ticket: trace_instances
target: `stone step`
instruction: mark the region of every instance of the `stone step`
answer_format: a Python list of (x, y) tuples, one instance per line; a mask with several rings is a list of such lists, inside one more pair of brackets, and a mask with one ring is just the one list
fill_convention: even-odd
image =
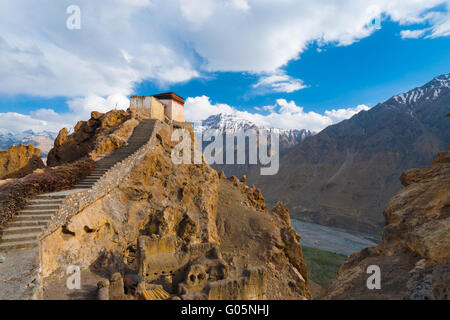
[(74, 186), (87, 185), (93, 185), (96, 183), (94, 182), (90, 182), (82, 181), (80, 182)]
[(80, 182), (81, 184), (85, 183), (89, 183), (92, 182), (94, 183), (100, 180), (97, 178), (87, 178), (85, 179)]
[(122, 160), (126, 158), (121, 158), (114, 161), (108, 162), (101, 162), (96, 164), (95, 168), (97, 168), (101, 166), (110, 166), (116, 164), (118, 162), (124, 161)]
[(0, 243), (0, 250), (23, 249), (32, 248), (39, 246), (39, 241), (35, 240), (29, 240), (27, 241), (20, 241), (14, 242)]
[(40, 195), (36, 196), (36, 199), (39, 200), (51, 200), (64, 199), (67, 197), (64, 195), (54, 195), (49, 194), (45, 195)]
[(31, 201), (30, 199), (28, 203), (31, 205), (55, 205), (60, 204), (64, 201), (60, 200), (46, 200), (32, 199)]
[(58, 211), (56, 210), (47, 210), (49, 209), (41, 210), (29, 210), (26, 208), (17, 213), (18, 216), (25, 215), (52, 215), (56, 213)]
[(106, 161), (116, 159), (118, 159), (122, 157), (125, 157), (131, 153), (133, 153), (131, 152), (137, 148), (127, 148), (127, 149), (117, 153), (115, 153), (111, 155), (105, 157), (97, 161), (97, 163), (102, 161)]
[(23, 234), (26, 233), (39, 233), (43, 231), (43, 226), (31, 226), (13, 227), (9, 227), (8, 225), (8, 227), (2, 230), (0, 230), (0, 235)]
[(8, 243), (22, 241), (37, 240), (41, 234), (41, 232), (37, 232), (39, 233), (32, 233), (16, 234), (4, 235), (0, 240), (0, 244), (3, 243)]
[(123, 160), (123, 159), (128, 157), (129, 156), (135, 152), (128, 152), (112, 157), (105, 158), (101, 160), (100, 160), (95, 164), (102, 163), (110, 162), (114, 161)]
[(51, 220), (53, 216), (52, 214), (37, 214), (39, 215), (33, 214), (22, 214), (15, 217), (15, 221), (40, 221)]
[(41, 221), (35, 220), (37, 221), (33, 221), (29, 220), (31, 221), (14, 221), (8, 222), (7, 227), (36, 227), (40, 226), (43, 227), (47, 226), (48, 222), (49, 221)]
[(59, 209), (60, 206), (58, 205), (43, 205), (29, 204), (31, 205), (27, 205), (24, 210), (55, 210)]

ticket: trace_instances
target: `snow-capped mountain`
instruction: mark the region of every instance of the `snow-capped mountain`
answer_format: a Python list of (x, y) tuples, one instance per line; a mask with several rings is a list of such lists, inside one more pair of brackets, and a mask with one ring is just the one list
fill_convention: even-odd
[(0, 150), (7, 149), (13, 145), (28, 144), (32, 144), (36, 147), (40, 149), (43, 156), (45, 158), (49, 151), (53, 146), (54, 141), (59, 133), (47, 131), (37, 132), (31, 130), (27, 130), (22, 132), (16, 133), (0, 128)]
[(423, 86), (395, 96), (391, 99), (399, 104), (413, 108), (419, 104), (425, 102), (431, 102), (439, 98), (443, 94), (450, 92), (450, 74), (446, 74), (435, 78), (431, 81)]
[(262, 127), (246, 119), (240, 118), (235, 115), (220, 113), (222, 114), (213, 115), (204, 120), (195, 122), (193, 123), (194, 127), (194, 131), (197, 136), (200, 135), (206, 131), (212, 131), (213, 135), (234, 134), (240, 132), (244, 132), (249, 129), (253, 129), (257, 131), (263, 130), (268, 133), (275, 132), (279, 134), (280, 140), (280, 149), (283, 151), (292, 147), (302, 141), (307, 137), (313, 135), (314, 133), (308, 130), (269, 128)]
[(204, 120), (200, 121), (194, 122), (194, 131), (197, 133), (205, 132), (207, 130), (212, 130), (218, 134), (230, 134), (251, 129), (257, 129), (258, 127), (253, 123), (245, 119), (239, 118), (237, 116), (230, 114), (222, 114), (213, 115)]

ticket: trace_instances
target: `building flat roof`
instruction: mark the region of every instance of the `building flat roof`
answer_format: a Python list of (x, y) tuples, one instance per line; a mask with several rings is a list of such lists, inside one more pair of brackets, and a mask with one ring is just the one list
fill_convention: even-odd
[(160, 100), (173, 100), (178, 102), (183, 105), (184, 105), (184, 98), (178, 95), (173, 92), (166, 92), (168, 93), (164, 93), (153, 95), (156, 98)]

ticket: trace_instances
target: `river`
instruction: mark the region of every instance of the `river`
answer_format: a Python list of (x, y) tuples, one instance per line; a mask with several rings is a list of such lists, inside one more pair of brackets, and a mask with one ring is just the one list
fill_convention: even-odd
[(302, 245), (342, 254), (349, 255), (355, 252), (361, 251), (362, 249), (367, 247), (376, 246), (381, 238), (373, 235), (361, 232), (353, 231), (306, 222), (294, 219), (291, 219), (291, 224), (293, 227), (302, 237), (301, 241)]

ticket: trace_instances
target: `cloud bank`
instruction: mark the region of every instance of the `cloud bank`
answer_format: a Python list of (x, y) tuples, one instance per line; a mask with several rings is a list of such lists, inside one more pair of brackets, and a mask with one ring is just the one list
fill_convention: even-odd
[(350, 118), (361, 111), (366, 111), (370, 109), (365, 105), (359, 105), (352, 108), (348, 108), (328, 110), (321, 114), (314, 112), (305, 112), (303, 108), (299, 106), (293, 101), (288, 101), (284, 99), (278, 99), (275, 105), (265, 106), (259, 109), (268, 111), (268, 114), (252, 113), (245, 111), (241, 111), (235, 107), (230, 106), (226, 104), (213, 104), (208, 96), (200, 96), (186, 99), (185, 108), (185, 113), (188, 121), (197, 121), (205, 119), (210, 116), (221, 113), (233, 114), (239, 117), (250, 121), (260, 126), (270, 128), (293, 129), (307, 129), (313, 131), (318, 132), (328, 126)]

